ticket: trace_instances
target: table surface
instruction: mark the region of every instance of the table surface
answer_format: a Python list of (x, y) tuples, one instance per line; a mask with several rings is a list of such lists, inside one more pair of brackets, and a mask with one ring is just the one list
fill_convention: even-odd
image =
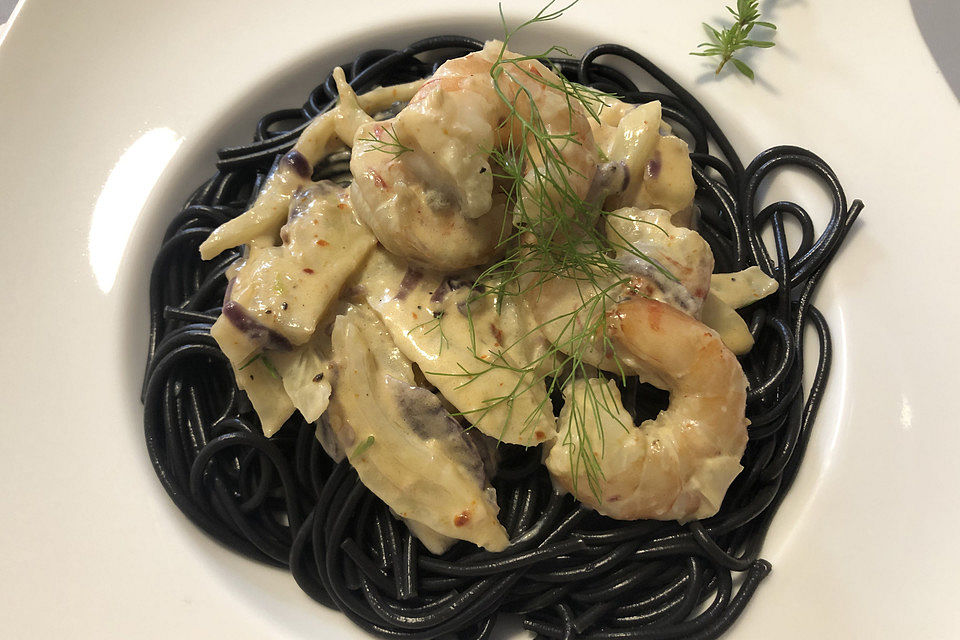
[(960, 40), (955, 37), (960, 24), (960, 3), (955, 0), (911, 0), (911, 4), (916, 21), (929, 49), (937, 62), (942, 73), (956, 96), (960, 99)]
[(0, 0), (0, 23), (6, 22), (6, 21), (12, 13), (13, 10), (17, 3), (17, 0)]

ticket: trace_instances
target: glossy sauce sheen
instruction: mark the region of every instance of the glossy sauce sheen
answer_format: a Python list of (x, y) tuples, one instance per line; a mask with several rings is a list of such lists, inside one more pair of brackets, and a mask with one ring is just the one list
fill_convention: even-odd
[[(313, 422), (329, 409), (321, 435), (328, 449), (344, 453), (364, 481), (430, 547), (438, 550), (457, 537), (497, 551), (507, 545), (506, 534), (497, 520), (496, 498), (475, 445), (463, 435), (467, 425), (495, 441), (528, 446), (547, 444), (555, 480), (602, 512), (619, 517), (687, 518), (711, 515), (736, 471), (698, 476), (697, 458), (677, 467), (684, 498), (659, 497), (667, 507), (639, 504), (629, 515), (586, 499), (565, 463), (573, 429), (570, 412), (555, 418), (543, 374), (554, 370), (561, 355), (550, 346), (570, 344), (569, 333), (597, 321), (611, 337), (620, 325), (616, 311), (607, 319), (596, 316), (639, 295), (681, 309), (684, 318), (699, 317), (705, 301), (722, 339), (741, 349), (748, 340), (731, 306), (748, 302), (733, 278), (725, 280), (726, 299), (709, 295), (713, 258), (703, 238), (685, 227), (695, 216), (688, 146), (662, 123), (659, 102), (634, 107), (607, 97), (600, 121), (589, 121), (582, 108), (536, 79), (556, 77), (536, 60), (520, 62), (529, 75), (509, 76), (534, 98), (549, 133), (570, 138), (557, 148), (570, 167), (570, 188), (611, 212), (606, 230), (627, 279), (607, 292), (608, 303), (591, 311), (582, 309), (595, 287), (565, 276), (510, 283), (510, 296), (475, 295), (496, 282), (474, 283), (480, 270), (494, 259), (510, 229), (506, 201), (483, 150), (502, 143), (505, 105), (493, 91), (489, 68), (502, 52), (495, 41), (481, 51), (444, 64), (433, 79), (356, 97), (339, 70), (335, 74), (341, 104), (306, 127), (294, 149), (281, 158), (252, 209), (216, 230), (200, 248), (205, 259), (230, 246), (246, 243), (243, 260), (232, 268), (225, 311), (212, 331), (270, 436), (297, 410)], [(628, 348), (634, 342), (597, 335), (588, 337), (582, 360), (601, 369), (630, 372), (662, 388), (670, 388), (676, 377)], [(353, 182), (348, 188), (310, 180), (312, 165), (326, 154), (351, 145)], [(409, 99), (411, 104), (389, 119), (378, 123), (366, 112), (389, 96)], [(665, 414), (662, 422), (632, 432), (650, 434), (676, 430)], [(612, 454), (604, 463), (619, 474), (633, 473)], [(606, 497), (627, 503), (612, 478)], [(759, 277), (751, 277), (753, 295), (769, 289)], [(659, 331), (655, 306), (646, 330)], [(739, 437), (731, 454), (734, 464), (743, 450)], [(610, 426), (599, 422), (591, 426), (599, 433)]]

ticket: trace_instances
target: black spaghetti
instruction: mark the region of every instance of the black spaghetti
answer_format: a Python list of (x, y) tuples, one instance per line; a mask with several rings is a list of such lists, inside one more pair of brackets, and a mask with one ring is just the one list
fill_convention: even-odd
[[(816, 286), (863, 206), (856, 200), (849, 207), (836, 175), (817, 155), (800, 148), (782, 145), (763, 152), (745, 167), (713, 118), (693, 96), (642, 55), (610, 43), (592, 48), (581, 58), (551, 61), (567, 78), (634, 102), (661, 101), (665, 120), (688, 134), (701, 216), (699, 232), (712, 247), (718, 273), (758, 266), (779, 283), (779, 293), (742, 311), (756, 344), (740, 361), (749, 381), (747, 408), (750, 438), (739, 474), (715, 517), (685, 525), (656, 521), (623, 522), (605, 518), (554, 491), (538, 450), (502, 445), (500, 470), (493, 480), (511, 545), (502, 553), (488, 553), (462, 542), (440, 557), (430, 554), (359, 480), (346, 461), (336, 465), (323, 452), (310, 426), (296, 413), (274, 437), (267, 439), (209, 330), (219, 313), (227, 281), (223, 273), (239, 254), (231, 250), (210, 263), (201, 261), (197, 248), (212, 230), (246, 209), (279, 155), (288, 151), (308, 122), (334, 105), (337, 93), (331, 74), (312, 91), (302, 108), (273, 111), (258, 121), (253, 143), (220, 151), (216, 174), (200, 186), (169, 224), (151, 274), (149, 351), (143, 393), (146, 445), (160, 481), (180, 510), (209, 535), (247, 557), (290, 570), (303, 591), (375, 635), (394, 638), (487, 638), (501, 612), (521, 615), (524, 627), (546, 638), (712, 638), (721, 635), (738, 617), (772, 566), (759, 556), (767, 529), (798, 472), (830, 370), (832, 345), (826, 320), (811, 303)], [(402, 50), (368, 50), (341, 67), (357, 92), (426, 77), (444, 60), (480, 49), (483, 43), (467, 37), (447, 36), (421, 40)], [(821, 180), (833, 195), (833, 211), (819, 236), (808, 213), (798, 203), (776, 202), (757, 211), (757, 191), (769, 175), (783, 167), (800, 167)], [(653, 416), (664, 404), (664, 393), (646, 385), (628, 385), (638, 417)], [(820, 347), (811, 389), (802, 389), (804, 329), (814, 328)], [(314, 177), (349, 181), (348, 152), (331, 155), (314, 168)], [(666, 88), (667, 93), (643, 91), (623, 72), (598, 60), (629, 62)], [(785, 219), (793, 218), (800, 231), (799, 248), (789, 251)], [(761, 231), (772, 230), (773, 252), (761, 240)], [(735, 589), (733, 573), (746, 573)]]

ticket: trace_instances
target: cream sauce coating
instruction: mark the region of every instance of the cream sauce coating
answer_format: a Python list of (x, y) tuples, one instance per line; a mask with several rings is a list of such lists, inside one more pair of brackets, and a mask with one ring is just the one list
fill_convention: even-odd
[[(559, 455), (570, 412), (555, 419), (543, 376), (555, 370), (561, 354), (576, 351), (586, 364), (634, 374), (665, 389), (670, 379), (611, 339), (619, 320), (609, 312), (630, 296), (652, 297), (702, 320), (739, 354), (753, 343), (735, 308), (769, 295), (777, 285), (757, 270), (712, 276), (713, 254), (692, 227), (694, 181), (686, 142), (669, 134), (657, 102), (635, 106), (609, 98), (598, 122), (589, 121), (579, 103), (571, 113), (566, 97), (534, 80), (529, 84), (549, 133), (569, 137), (559, 151), (572, 168), (570, 186), (577, 196), (604, 205), (607, 237), (625, 277), (602, 276), (591, 283), (553, 276), (535, 284), (522, 279), (507, 297), (477, 296), (476, 274), (503, 252), (502, 239), (514, 231), (506, 197), (499, 189), (489, 151), (509, 136), (500, 125), (506, 108), (492, 90), (490, 70), (501, 43), (491, 42), (480, 52), (445, 64), (432, 79), (355, 95), (339, 68), (333, 73), (341, 96), (339, 106), (310, 122), (291, 152), (279, 161), (251, 209), (218, 229), (200, 247), (206, 260), (231, 247), (246, 244), (244, 259), (232, 268), (224, 313), (211, 329), (259, 416), (266, 436), (273, 435), (296, 410), (317, 426), (317, 436), (333, 458), (347, 456), (365, 484), (394, 510), (429, 549), (439, 553), (458, 538), (498, 551), (507, 545), (506, 533), (497, 520), (496, 496), (487, 479), (492, 467), (454, 415), (496, 440), (528, 446), (546, 443)], [(353, 185), (345, 189), (311, 181), (312, 167), (326, 154), (352, 146)], [(689, 481), (708, 506), (718, 504), (734, 466), (709, 463)], [(370, 115), (398, 100), (411, 103), (390, 121), (375, 122)], [(537, 61), (523, 67), (549, 81), (557, 78)], [(597, 184), (599, 159), (608, 160), (609, 184)], [(602, 328), (573, 345), (570, 337), (587, 325)], [(527, 177), (544, 161), (533, 148), (527, 159)], [(583, 308), (599, 289), (609, 289), (598, 307)], [(592, 380), (569, 387), (569, 392), (596, 384)], [(535, 206), (528, 194), (520, 204)]]
[(496, 300), (488, 295), (467, 306), (470, 287), (466, 282), (451, 291), (450, 279), (432, 272), (421, 272), (407, 268), (404, 262), (384, 251), (376, 251), (360, 276), (367, 303), (377, 312), (399, 349), (419, 366), (425, 377), (480, 431), (501, 441), (528, 446), (539, 444), (555, 435), (556, 429), (544, 383), (529, 366), (535, 359), (536, 341), (520, 339), (526, 335), (511, 335), (510, 330), (522, 331), (517, 321), (516, 297), (506, 297), (503, 302), (508, 308), (506, 324), (495, 308)]
[(354, 307), (335, 320), (332, 341), (337, 373), (336, 388), (330, 403), (330, 425), (348, 458), (366, 486), (383, 500), (401, 517), (416, 521), (441, 535), (467, 540), (492, 551), (502, 550), (508, 543), (506, 532), (497, 520), (498, 508), (493, 490), (488, 484), (480, 457), (458, 423), (450, 417), (434, 394), (415, 385), (411, 363), (398, 350), (383, 326), (369, 310)]
[(754, 340), (745, 321), (735, 310), (756, 302), (777, 291), (778, 283), (767, 275), (756, 265), (739, 272), (711, 275), (710, 291), (703, 305), (701, 320), (708, 326), (717, 331), (724, 343), (737, 355), (743, 355), (753, 347)]
[(344, 283), (364, 261), (376, 242), (373, 236), (354, 216), (345, 190), (323, 183), (300, 188), (291, 202), (288, 221), (279, 231), (281, 246), (252, 246), (243, 264), (236, 272), (229, 298), (243, 306), (261, 324), (279, 333), (295, 344), (303, 344), (313, 335), (318, 322), (337, 299)]
[(607, 100), (607, 108), (601, 111), (601, 124), (594, 124), (595, 135), (602, 150), (609, 161), (625, 163), (629, 171), (630, 182), (624, 193), (610, 198), (606, 204), (607, 211), (624, 207), (635, 207), (641, 209), (666, 209), (672, 214), (682, 214), (691, 206), (696, 188), (692, 175), (692, 166), (687, 143), (676, 136), (667, 133), (668, 129), (662, 121), (661, 104), (656, 101), (634, 107), (611, 98)]
[(345, 80), (342, 69), (338, 67), (333, 71), (341, 97), (338, 106), (314, 119), (301, 135), (291, 152), (283, 157), (271, 173), (253, 206), (248, 211), (218, 228), (200, 246), (201, 258), (211, 259), (226, 249), (240, 245), (262, 236), (276, 234), (287, 218), (291, 201), (297, 189), (310, 184), (311, 168), (327, 154), (352, 143), (357, 127), (371, 118), (367, 114), (383, 110), (394, 102), (409, 100), (423, 84), (422, 80), (400, 85), (378, 88), (361, 96), (356, 96)]

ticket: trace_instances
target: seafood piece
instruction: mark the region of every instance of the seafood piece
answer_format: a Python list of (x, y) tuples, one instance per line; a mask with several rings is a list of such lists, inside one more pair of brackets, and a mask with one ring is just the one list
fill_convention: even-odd
[[(455, 271), (488, 262), (511, 227), (500, 188), (494, 189), (496, 167), (491, 165), (491, 152), (502, 152), (512, 162), (526, 165), (526, 180), (564, 184), (564, 197), (584, 198), (596, 168), (598, 155), (583, 107), (558, 88), (562, 80), (538, 61), (521, 58), (505, 50), (502, 42), (489, 41), (482, 50), (445, 62), (394, 119), (365, 125), (358, 130), (351, 162), (353, 203), (360, 217), (389, 251), (421, 266), (441, 271)], [(520, 122), (534, 120), (549, 138), (549, 149), (538, 146), (546, 143), (524, 133)], [(540, 208), (547, 201), (562, 201), (561, 195), (551, 187), (521, 205)], [(553, 207), (553, 214), (563, 214), (562, 207)]]
[[(615, 251), (615, 257), (622, 269), (622, 274), (602, 273), (544, 278), (540, 275), (526, 285), (525, 299), (537, 323), (548, 339), (562, 351), (576, 350), (586, 363), (608, 371), (638, 373), (647, 370), (630, 352), (610, 341), (603, 317), (627, 294), (642, 295), (665, 302), (693, 316), (697, 316), (709, 290), (714, 261), (709, 245), (695, 231), (672, 225), (670, 212), (663, 210), (642, 210), (627, 207), (605, 215), (606, 235)], [(590, 327), (595, 327), (599, 330), (590, 334)]]
[(385, 329), (368, 308), (352, 307), (345, 314), (336, 318), (332, 338), (336, 377), (328, 415), (330, 428), (364, 484), (401, 517), (418, 523), (441, 535), (470, 541), (491, 551), (503, 550), (509, 542), (506, 532), (497, 519), (498, 507), (494, 491), (487, 481), (482, 460), (472, 442), (431, 391), (415, 386), (412, 365), (394, 345)]
[[(595, 378), (575, 381), (564, 390), (567, 402), (559, 417), (561, 434), (547, 456), (546, 464), (555, 482), (604, 515), (623, 520), (650, 519), (687, 521), (709, 517), (717, 513), (727, 488), (742, 468), (740, 463), (747, 441), (745, 410), (747, 380), (735, 356), (724, 346), (717, 334), (689, 315), (660, 301), (634, 296), (618, 306), (610, 321), (612, 336), (659, 378), (670, 393), (670, 405), (656, 417), (635, 427), (614, 382)], [(578, 464), (580, 455), (590, 456), (601, 474), (591, 480), (585, 464)]]

